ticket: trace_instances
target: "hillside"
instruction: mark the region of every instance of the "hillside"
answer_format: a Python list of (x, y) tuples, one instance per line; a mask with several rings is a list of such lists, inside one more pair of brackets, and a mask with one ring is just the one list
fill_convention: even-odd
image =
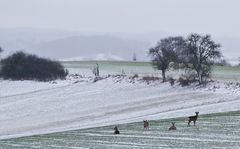
[(201, 88), (192, 86), (185, 88), (176, 85), (173, 87), (168, 83), (161, 83), (161, 80), (152, 82), (146, 81), (142, 78), (134, 78), (130, 76), (123, 77), (119, 75), (106, 76), (103, 80), (93, 83), (93, 79), (91, 76), (71, 75), (64, 81), (47, 82), (45, 83), (30, 81), (1, 81), (0, 96), (0, 108), (2, 112), (0, 112), (1, 129), (0, 132), (0, 139), (41, 134), (96, 127), (117, 124), (142, 121), (144, 119), (153, 120), (180, 117), (184, 117), (198, 110), (202, 114), (239, 110), (240, 99), (239, 90), (240, 89), (237, 83), (223, 83), (215, 82), (205, 88)]

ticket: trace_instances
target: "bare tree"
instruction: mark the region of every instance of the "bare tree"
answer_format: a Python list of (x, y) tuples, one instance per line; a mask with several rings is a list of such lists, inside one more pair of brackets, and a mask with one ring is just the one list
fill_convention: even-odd
[(95, 77), (93, 81), (95, 82), (99, 80), (100, 79), (99, 70), (99, 66), (97, 62), (96, 65), (92, 70), (93, 73)]
[(178, 57), (178, 53), (182, 50), (179, 50), (185, 47), (185, 42), (184, 38), (179, 36), (180, 37), (171, 37), (160, 40), (154, 48), (150, 48), (149, 50), (149, 54), (152, 58), (152, 63), (155, 68), (162, 71), (163, 82), (167, 81), (166, 80), (166, 71), (167, 71), (169, 67), (171, 62), (173, 62), (177, 61)]
[(220, 44), (215, 43), (211, 38), (211, 36), (210, 35), (206, 35), (202, 36), (198, 34), (190, 34), (186, 41), (187, 45), (182, 54), (183, 54), (182, 58), (185, 68), (189, 68), (195, 71), (197, 75), (199, 83), (200, 84), (201, 84), (205, 81), (203, 80), (207, 78), (210, 76), (212, 65), (214, 64), (214, 60), (215, 60), (221, 57)]
[(92, 70), (92, 71), (95, 76), (95, 77), (99, 77), (99, 66), (97, 62), (96, 65)]

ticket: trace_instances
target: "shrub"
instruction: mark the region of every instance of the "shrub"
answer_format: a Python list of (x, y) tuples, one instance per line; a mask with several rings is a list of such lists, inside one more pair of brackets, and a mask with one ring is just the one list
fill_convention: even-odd
[(159, 77), (149, 76), (143, 76), (142, 80), (143, 79), (145, 81), (153, 81), (160, 80), (160, 78)]
[(171, 77), (169, 77), (168, 80), (172, 87), (175, 83), (175, 79)]
[(48, 81), (58, 79), (65, 79), (68, 73), (68, 71), (64, 69), (64, 68), (59, 62), (37, 57), (38, 56), (34, 55), (27, 54), (23, 52), (17, 52), (6, 58), (1, 61), (2, 65), (2, 68), (0, 73), (3, 78), (3, 79), (22, 80), (29, 80)]
[(143, 75), (142, 80), (148, 84), (151, 82), (156, 81), (161, 79), (159, 77), (149, 76), (144, 76)]
[(189, 79), (185, 79), (181, 77), (178, 79), (179, 84), (183, 87), (185, 86), (189, 86), (190, 84), (190, 83)]
[(134, 75), (129, 77), (129, 79), (135, 79), (139, 77), (138, 74), (134, 74)]
[(192, 83), (194, 83), (198, 81), (195, 76), (196, 75), (191, 74), (187, 76), (183, 76), (178, 79), (179, 84), (182, 86), (188, 86)]

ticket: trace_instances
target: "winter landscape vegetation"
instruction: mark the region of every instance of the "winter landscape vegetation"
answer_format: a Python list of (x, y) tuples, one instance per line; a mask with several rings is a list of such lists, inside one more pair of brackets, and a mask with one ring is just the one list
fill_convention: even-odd
[(240, 39), (237, 20), (232, 18), (238, 18), (238, 0), (224, 1), (214, 0), (210, 2), (206, 0), (198, 1), (184, 0), (180, 1), (172, 0), (168, 1), (160, 0), (142, 1), (138, 0), (115, 2), (109, 0), (95, 1), (69, 0), (36, 1), (25, 0), (21, 1), (0, 1), (1, 14), (0, 37), (0, 148), (92, 148), (228, 148), (240, 148), (240, 55), (239, 48)]

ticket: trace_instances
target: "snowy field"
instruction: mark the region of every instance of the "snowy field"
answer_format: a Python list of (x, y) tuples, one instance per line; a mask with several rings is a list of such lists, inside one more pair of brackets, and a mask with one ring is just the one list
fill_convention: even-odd
[[(130, 123), (142, 121), (143, 119), (156, 120), (181, 117), (185, 117), (192, 114), (197, 110), (202, 114), (214, 113), (240, 110), (240, 86), (236, 81), (232, 83), (226, 80), (235, 81), (228, 78), (238, 75), (238, 69), (221, 72), (222, 70), (213, 71), (219, 74), (218, 78), (219, 82), (214, 82), (210, 84), (205, 88), (201, 88), (196, 86), (182, 87), (178, 85), (170, 86), (169, 83), (161, 83), (161, 81), (147, 82), (142, 79), (142, 76), (156, 76), (159, 72), (154, 71), (148, 63), (144, 63), (112, 62), (109, 64), (106, 62), (99, 63), (100, 69), (100, 74), (106, 78), (95, 83), (94, 84), (91, 69), (97, 62), (86, 62), (84, 63), (64, 63), (69, 69), (71, 74), (77, 73), (80, 75), (71, 75), (65, 80), (59, 80), (50, 82), (20, 81), (16, 81), (0, 80), (0, 139), (4, 139), (66, 131), (84, 129), (86, 130), (80, 130), (77, 136), (83, 137), (85, 131), (88, 135), (88, 131), (95, 131), (96, 127)], [(100, 133), (108, 133), (112, 131), (109, 127), (102, 127)], [(186, 130), (179, 118), (179, 124), (183, 129), (176, 132), (180, 135), (181, 131)], [(25, 137), (17, 139), (13, 139), (13, 142), (17, 141), (24, 142)], [(119, 75), (113, 75), (106, 77), (109, 74), (119, 74), (123, 73), (128, 75), (124, 77)], [(158, 141), (162, 141), (161, 138), (157, 139), (160, 132), (156, 132), (155, 136)], [(135, 73), (140, 74), (138, 78), (131, 78)], [(203, 128), (196, 127), (195, 129), (191, 128), (193, 132)], [(121, 129), (133, 125), (130, 125), (121, 125)], [(92, 148), (90, 143), (83, 146)], [(202, 120), (198, 124), (207, 125)], [(156, 125), (156, 129), (164, 129)], [(223, 74), (228, 77), (222, 79)], [(142, 143), (149, 139), (145, 138)], [(149, 132), (144, 132), (147, 136)], [(133, 148), (137, 144), (132, 144)], [(232, 125), (236, 124), (229, 121)], [(74, 133), (70, 131), (65, 133)], [(112, 134), (106, 134), (108, 137)], [(105, 144), (103, 139), (102, 145)], [(109, 137), (110, 141), (113, 138)]]
[[(240, 148), (240, 112), (232, 112), (228, 113), (224, 113), (207, 115), (200, 115), (197, 122), (196, 126), (187, 127), (187, 123), (186, 118), (179, 118), (156, 121), (150, 121), (150, 130), (144, 130), (142, 122), (118, 125), (120, 131), (120, 135), (114, 135), (112, 130), (114, 126), (109, 126), (63, 132), (44, 135), (38, 135), (29, 137), (15, 138), (17, 139), (0, 140), (0, 148), (46, 148), (50, 149), (59, 148), (69, 148), (73, 149), (80, 148), (92, 148), (96, 149), (117, 148), (132, 148), (161, 148), (165, 149), (170, 148), (187, 148), (191, 149), (196, 148)], [(176, 122), (177, 131), (168, 131), (171, 122)]]

